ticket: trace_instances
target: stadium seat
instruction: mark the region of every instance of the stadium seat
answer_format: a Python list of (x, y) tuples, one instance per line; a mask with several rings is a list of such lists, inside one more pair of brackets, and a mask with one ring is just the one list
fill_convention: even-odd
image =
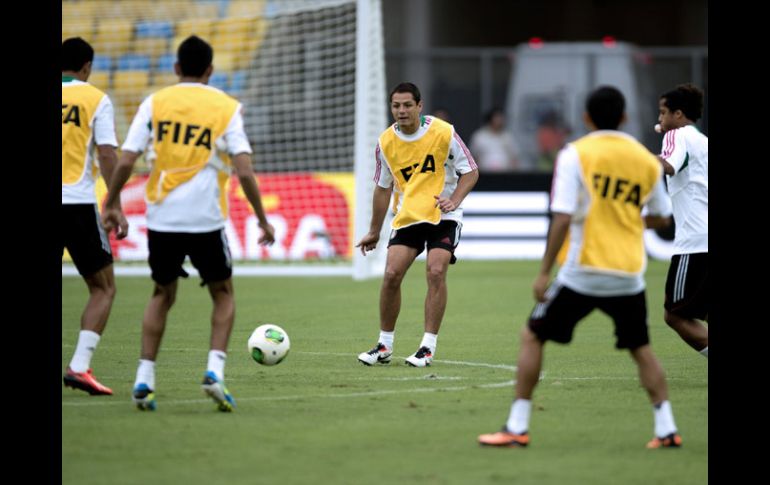
[(177, 75), (173, 73), (167, 72), (156, 72), (152, 78), (152, 84), (150, 89), (153, 91), (156, 91), (165, 87), (178, 83), (179, 79)]
[(263, 15), (265, 7), (265, 0), (232, 0), (226, 14), (227, 17), (254, 17)]
[(146, 37), (144, 38), (137, 38), (132, 43), (132, 50), (134, 54), (150, 56), (151, 65), (157, 65), (160, 56), (168, 52), (168, 41), (166, 38), (154, 37)]
[(96, 25), (95, 37), (92, 45), (95, 51), (102, 54), (121, 55), (130, 51), (130, 43), (133, 33), (134, 26), (132, 20), (118, 19), (108, 19), (106, 20), (99, 20)]
[(172, 53), (168, 53), (160, 56), (157, 63), (156, 71), (160, 73), (174, 73), (174, 65), (176, 62), (176, 54)]
[(135, 35), (137, 39), (148, 37), (158, 37), (166, 39), (172, 38), (174, 34), (174, 28), (172, 23), (168, 21), (140, 21), (136, 23)]
[(232, 73), (230, 80), (230, 88), (229, 92), (236, 96), (240, 96), (246, 87), (247, 71), (239, 70)]
[(114, 100), (115, 104), (119, 106), (127, 117), (132, 117), (135, 113), (138, 106), (147, 94), (149, 94), (149, 74), (148, 70), (129, 70), (121, 71), (119, 70), (114, 72), (112, 81)]
[(117, 59), (117, 70), (130, 71), (145, 70), (149, 70), (151, 65), (150, 56), (141, 54), (126, 54)]
[(225, 73), (220, 72), (216, 72), (209, 78), (209, 85), (215, 87), (224, 91), (228, 91), (229, 86), (229, 82), (228, 75)]
[(95, 10), (98, 5), (97, 2), (85, 2), (81, 1), (77, 2), (69, 1), (62, 1), (61, 5), (62, 21), (63, 24), (69, 21), (78, 21), (82, 22), (87, 21), (90, 23), (95, 16)]
[[(211, 19), (201, 18), (187, 18), (176, 23), (176, 35), (175, 39), (179, 38), (184, 39), (194, 34), (206, 40), (210, 40), (213, 32), (213, 22)], [(178, 41), (174, 43), (178, 46)]]
[(219, 50), (215, 49), (214, 53), (213, 64), (216, 71), (231, 72), (235, 67), (234, 54), (225, 50), (221, 49)]
[(88, 19), (62, 20), (62, 40), (75, 37), (80, 37), (88, 41), (93, 37), (93, 23), (91, 19)]
[(110, 90), (110, 71), (92, 71), (89, 77), (88, 81), (89, 83), (103, 91), (107, 91)]
[(112, 67), (113, 61), (111, 56), (105, 55), (95, 54), (92, 64), (92, 69), (95, 71), (109, 71)]
[(214, 22), (214, 36), (225, 35), (240, 34), (247, 35), (254, 30), (254, 20), (249, 18), (224, 18)]
[(190, 7), (188, 18), (205, 19), (215, 19), (220, 17), (220, 5), (215, 2), (202, 2), (196, 1), (191, 4)]

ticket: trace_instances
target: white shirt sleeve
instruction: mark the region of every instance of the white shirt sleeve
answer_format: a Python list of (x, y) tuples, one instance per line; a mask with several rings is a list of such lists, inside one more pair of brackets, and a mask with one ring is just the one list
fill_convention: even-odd
[(114, 119), (114, 111), (112, 103), (108, 95), (102, 97), (94, 116), (93, 132), (94, 136), (94, 141), (96, 145), (109, 145), (114, 147), (118, 146), (115, 130)]
[(642, 211), (642, 215), (665, 216), (670, 216), (672, 213), (672, 206), (670, 198), (665, 189), (662, 178), (657, 181), (651, 192), (650, 196)]
[(686, 159), (687, 155), (687, 151), (684, 130), (680, 129), (668, 130), (664, 137), (660, 157), (666, 160), (674, 169), (675, 175), (680, 170)]
[(569, 144), (559, 152), (555, 163), (552, 187), (551, 211), (568, 214), (574, 214), (577, 208), (578, 202), (578, 196), (581, 184), (581, 176), (578, 152), (573, 145)]
[(465, 174), (478, 169), (478, 167), (470, 151), (466, 146), (460, 136), (453, 130), (453, 137), (450, 145), (449, 156), (449, 163), (450, 167), (453, 166), (455, 171), (461, 174)]
[(378, 141), (375, 151), (375, 161), (376, 165), (375, 169), (374, 182), (379, 186), (386, 189), (390, 188), (393, 184), (393, 177), (383, 155)]
[(152, 101), (152, 95), (144, 100), (140, 106), (131, 124), (127, 135), (121, 150), (138, 153), (142, 153), (146, 148), (151, 139)]
[(227, 150), (230, 155), (236, 155), (242, 153), (252, 153), (251, 147), (247, 136), (244, 129), (244, 125), (242, 113), (242, 105), (239, 103), (238, 107), (229, 124), (223, 136), (227, 145)]

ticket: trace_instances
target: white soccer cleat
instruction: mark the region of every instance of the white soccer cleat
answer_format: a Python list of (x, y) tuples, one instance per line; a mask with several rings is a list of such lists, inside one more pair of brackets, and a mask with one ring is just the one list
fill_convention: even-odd
[(392, 350), (387, 348), (384, 344), (378, 343), (374, 348), (366, 352), (359, 354), (358, 360), (364, 364), (370, 366), (378, 363), (383, 364), (387, 364), (391, 362)]
[(405, 362), (409, 365), (415, 367), (425, 367), (431, 365), (433, 355), (431, 351), (428, 347), (422, 346), (412, 355), (406, 358)]

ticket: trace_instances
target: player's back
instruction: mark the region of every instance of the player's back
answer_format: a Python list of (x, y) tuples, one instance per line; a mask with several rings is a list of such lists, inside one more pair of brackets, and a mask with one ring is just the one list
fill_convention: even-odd
[[(95, 202), (94, 187), (98, 169), (93, 160), (93, 151), (97, 135), (110, 144), (116, 144), (114, 137), (114, 127), (109, 99), (104, 92), (89, 84), (75, 79), (70, 79), (62, 81), (62, 203), (90, 203)], [(109, 117), (106, 124), (99, 127), (95, 126), (97, 113)], [(104, 110), (110, 105), (110, 111)]]
[(660, 178), (662, 170), (656, 158), (642, 145), (632, 137), (621, 132), (608, 130), (592, 132), (573, 143), (578, 155), (583, 183), (589, 199), (583, 224), (583, 250), (580, 256), (580, 264), (594, 268), (635, 274), (642, 270), (644, 262), (642, 255), (644, 251), (643, 238), (644, 225), (640, 210)]

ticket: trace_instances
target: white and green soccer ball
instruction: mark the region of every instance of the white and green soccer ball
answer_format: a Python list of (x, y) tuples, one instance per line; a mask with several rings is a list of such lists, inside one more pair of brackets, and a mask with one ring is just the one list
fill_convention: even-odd
[(256, 328), (248, 339), (248, 350), (252, 358), (258, 363), (264, 365), (275, 365), (281, 362), (288, 354), (290, 347), (290, 340), (288, 335), (285, 330), (278, 326), (273, 324), (265, 324)]

